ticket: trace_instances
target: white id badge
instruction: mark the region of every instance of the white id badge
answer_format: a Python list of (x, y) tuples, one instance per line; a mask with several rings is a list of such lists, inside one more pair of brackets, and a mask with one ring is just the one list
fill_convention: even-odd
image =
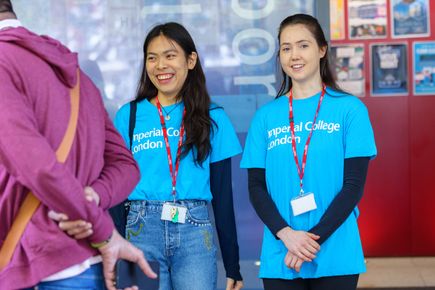
[(301, 196), (296, 197), (295, 199), (291, 200), (291, 206), (293, 211), (293, 215), (296, 216), (307, 212), (316, 209), (317, 207), (314, 197), (314, 193), (308, 193)]
[(164, 203), (163, 206), (162, 210), (161, 219), (162, 220), (170, 221), (174, 223), (185, 223), (186, 218), (187, 208), (183, 206), (174, 204), (172, 203)]

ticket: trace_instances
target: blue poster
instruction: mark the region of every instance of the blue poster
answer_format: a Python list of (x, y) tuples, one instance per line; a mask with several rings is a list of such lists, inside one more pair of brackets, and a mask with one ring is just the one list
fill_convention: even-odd
[(414, 95), (435, 95), (435, 42), (414, 42), (413, 47), (413, 62), (414, 66), (413, 69), (413, 73)]
[(393, 38), (408, 37), (414, 37), (429, 36), (429, 0), (391, 0), (392, 22), (392, 34)]
[(371, 46), (371, 56), (372, 68), (371, 70), (372, 80), (371, 84), (372, 88), (372, 95), (383, 95), (387, 96), (396, 95), (406, 95), (408, 91), (408, 81), (407, 58), (407, 49), (406, 44), (375, 44)]

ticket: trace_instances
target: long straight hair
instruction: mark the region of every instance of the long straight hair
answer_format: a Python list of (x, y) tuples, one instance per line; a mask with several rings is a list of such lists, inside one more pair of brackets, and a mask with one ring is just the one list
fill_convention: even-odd
[[(198, 56), (196, 63), (193, 69), (189, 70), (185, 81), (177, 97), (177, 101), (183, 101), (186, 111), (184, 122), (186, 137), (182, 149), (181, 158), (183, 158), (192, 150), (195, 164), (202, 165), (211, 152), (210, 133), (213, 129), (212, 124), (216, 125), (211, 118), (209, 112), (211, 100), (206, 87), (206, 79)], [(159, 36), (163, 36), (179, 45), (183, 50), (187, 61), (189, 55), (194, 52), (198, 54), (193, 39), (185, 28), (180, 24), (173, 22), (167, 23), (155, 26), (147, 35), (143, 47), (144, 59), (142, 73), (139, 82), (136, 97), (137, 102), (146, 99), (150, 101), (158, 95), (158, 90), (151, 81), (146, 71), (146, 58), (149, 44), (155, 38)]]
[[(328, 55), (328, 43), (326, 39), (323, 31), (317, 19), (309, 15), (305, 14), (294, 14), (284, 19), (281, 23), (279, 27), (278, 36), (278, 41), (280, 44), (281, 35), (282, 31), (288, 26), (300, 24), (305, 26), (312, 34), (315, 39), (317, 44), (320, 48), (325, 46), (326, 50), (325, 54), (320, 60), (320, 73), (322, 81), (326, 86), (330, 87), (335, 90), (347, 94), (337, 84), (329, 64)], [(285, 73), (281, 65), (281, 69), (283, 80), (277, 95), (276, 98), (286, 94), (292, 89), (292, 81), (290, 77)], [(278, 49), (277, 57), (277, 61), (280, 65), (279, 54), (279, 47)]]
[(15, 13), (13, 9), (12, 4), (10, 0), (0, 0), (0, 13), (11, 13), (15, 15)]

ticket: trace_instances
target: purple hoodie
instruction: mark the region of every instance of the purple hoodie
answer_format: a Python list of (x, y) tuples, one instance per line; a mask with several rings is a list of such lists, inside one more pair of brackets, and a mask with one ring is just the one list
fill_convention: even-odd
[[(22, 27), (0, 30), (0, 247), (29, 188), (42, 203), (31, 219), (9, 265), (0, 274), (0, 289), (17, 289), (33, 286), (46, 277), (81, 262), (98, 253), (89, 246), (89, 242), (101, 242), (109, 237), (114, 227), (107, 209), (125, 199), (139, 180), (139, 172), (136, 164), (130, 153), (126, 148), (123, 140), (114, 128), (105, 110), (98, 90), (87, 76), (81, 71), (80, 101), (79, 116), (75, 140), (65, 164), (57, 162), (55, 152), (63, 137), (67, 126), (70, 113), (70, 90), (76, 83), (77, 56), (56, 40), (46, 37), (38, 36)], [(55, 222), (49, 219), (47, 214), (50, 209), (67, 214), (70, 220), (82, 219), (93, 223), (93, 234), (88, 240), (74, 240), (60, 230)], [(85, 200), (83, 188), (88, 185), (93, 187), (100, 196), (100, 206)]]

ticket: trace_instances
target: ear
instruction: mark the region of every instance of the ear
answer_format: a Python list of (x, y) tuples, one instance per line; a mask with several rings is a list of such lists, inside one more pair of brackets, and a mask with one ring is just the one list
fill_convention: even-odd
[(188, 57), (187, 61), (188, 63), (188, 69), (191, 70), (195, 67), (197, 60), (198, 56), (196, 52), (192, 52)]
[(327, 51), (328, 47), (327, 45), (324, 46), (319, 48), (319, 52), (322, 59), (324, 57)]

